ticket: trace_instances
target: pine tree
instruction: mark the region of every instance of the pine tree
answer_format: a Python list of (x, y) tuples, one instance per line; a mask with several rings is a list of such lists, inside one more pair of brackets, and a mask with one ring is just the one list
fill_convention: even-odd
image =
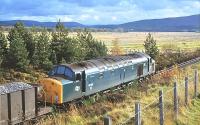
[(91, 40), (93, 41), (88, 41), (87, 45), (88, 43), (88, 48), (90, 48), (87, 53), (86, 58), (86, 59), (90, 59), (100, 57), (108, 55), (107, 54), (107, 49), (104, 43), (96, 40)]
[(107, 52), (108, 50), (106, 46), (103, 42), (99, 41), (94, 42), (96, 43), (96, 47), (95, 47), (99, 55), (95, 56), (98, 57), (100, 57), (108, 55), (107, 54)]
[(34, 53), (35, 45), (34, 37), (32, 33), (30, 32), (25, 32), (25, 36), (24, 34), (23, 38), (25, 42), (27, 51), (29, 52), (28, 58), (30, 61)]
[(148, 34), (145, 41), (144, 40), (144, 44), (145, 52), (151, 56), (152, 58), (156, 59), (159, 54), (159, 50), (156, 44), (156, 39), (155, 41), (153, 37), (149, 32)]
[(80, 56), (79, 60), (83, 60), (88, 59), (90, 58), (86, 56), (90, 54), (87, 54), (90, 52), (92, 48), (89, 48), (88, 43), (90, 41), (93, 39), (92, 34), (85, 29), (83, 32), (79, 32), (77, 33), (77, 37), (79, 52), (80, 55), (79, 58)]
[(57, 21), (56, 27), (55, 27), (57, 32), (62, 33), (66, 33), (64, 34), (68, 33), (68, 31), (65, 27), (63, 23), (62, 23), (60, 19), (59, 19), (58, 23)]
[(8, 51), (7, 48), (7, 42), (8, 44), (6, 37), (3, 33), (4, 32), (0, 32), (0, 67), (3, 61), (4, 62), (5, 61), (5, 57), (6, 57)]
[(28, 56), (28, 52), (27, 52), (25, 43), (23, 39), (19, 33), (18, 34), (17, 30), (12, 29), (10, 33), (9, 31), (9, 39), (10, 45), (8, 53), (8, 62), (10, 67), (15, 68), (19, 70), (26, 70), (27, 67), (29, 63)]
[[(81, 49), (80, 45), (79, 45), (77, 40), (73, 38), (67, 38), (63, 43), (62, 50), (63, 56), (62, 56), (66, 63), (70, 63), (78, 61), (81, 61), (81, 58), (84, 58), (84, 55), (83, 57), (80, 51)], [(62, 62), (63, 64), (63, 61)]]
[(103, 56), (106, 56), (107, 54), (107, 49), (105, 45), (105, 44), (100, 41), (96, 40), (92, 35), (91, 33), (86, 30), (82, 32), (80, 32), (78, 33), (77, 38), (79, 42), (80, 46), (81, 54), (80, 52), (81, 56), (79, 57), (84, 57), (84, 59), (87, 59), (85, 60), (95, 58)]
[(1, 48), (0, 51), (0, 68), (3, 61), (3, 55), (4, 57), (2, 50)]
[[(56, 56), (54, 56), (58, 59), (56, 59), (57, 61), (55, 62), (60, 63), (61, 63), (64, 55), (63, 54), (62, 47), (64, 43), (68, 37), (68, 32), (66, 28), (65, 30), (64, 24), (60, 22), (60, 19), (58, 23), (57, 22), (55, 29), (56, 27), (56, 31), (52, 33), (52, 39), (51, 46), (52, 52), (55, 52)], [(51, 60), (53, 63), (52, 57)]]
[(50, 59), (53, 64), (57, 64), (57, 59), (55, 51), (51, 49)]
[(50, 56), (50, 48), (49, 37), (48, 32), (44, 31), (39, 35), (38, 35), (36, 39), (37, 41), (35, 48), (35, 51), (33, 57), (33, 61), (34, 59), (33, 65), (38, 68), (42, 68), (46, 70), (52, 67), (52, 62), (49, 60)]
[(33, 55), (35, 46), (33, 34), (30, 32), (28, 32), (28, 31), (24, 26), (22, 22), (17, 22), (14, 26), (14, 27), (10, 32), (8, 36), (8, 39), (10, 42), (13, 37), (13, 34), (15, 31), (18, 32), (19, 35), (23, 40), (25, 44), (25, 46), (29, 54), (28, 57), (28, 58), (30, 61)]
[(3, 54), (6, 54), (7, 52), (7, 42), (8, 44), (6, 37), (3, 33), (4, 32), (0, 32), (0, 48), (3, 52)]

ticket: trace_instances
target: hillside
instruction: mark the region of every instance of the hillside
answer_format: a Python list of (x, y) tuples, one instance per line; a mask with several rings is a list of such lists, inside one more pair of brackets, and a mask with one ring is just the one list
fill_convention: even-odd
[(122, 29), (125, 31), (149, 31), (166, 32), (176, 32), (181, 31), (179, 32), (186, 31), (200, 31), (200, 14), (196, 15), (180, 17), (168, 18), (159, 19), (155, 19), (143, 20), (131, 22), (121, 24), (117, 25), (96, 25), (92, 27), (98, 28), (115, 29)]
[(162, 19), (143, 20), (139, 21), (131, 22), (119, 25), (119, 27), (123, 28), (124, 29), (136, 31), (169, 31), (199, 31), (200, 29), (200, 13), (199, 15), (195, 15), (183, 17), (168, 18)]
[[(195, 15), (180, 17), (167, 18), (159, 19), (153, 19), (143, 20), (125, 23), (121, 24), (113, 25), (85, 25), (75, 22), (63, 22), (66, 27), (71, 28), (88, 28), (105, 29), (110, 31), (114, 30), (127, 31), (147, 31), (166, 32), (181, 32), (185, 31), (194, 32), (199, 32), (200, 30), (200, 14), (196, 15)], [(56, 24), (56, 22), (42, 22), (27, 20), (21, 20), (25, 25), (29, 27), (32, 26), (47, 27), (51, 28), (55, 26)], [(15, 23), (20, 20), (13, 20), (9, 21), (0, 21), (0, 26), (11, 26), (15, 24)]]
[[(0, 21), (0, 26), (11, 26), (15, 24), (15, 23), (20, 21), (24, 23), (25, 26), (29, 27), (33, 26), (40, 27), (49, 27), (47, 28), (55, 27), (55, 26), (57, 22), (41, 22), (29, 20), (11, 20), (9, 21)], [(78, 28), (87, 27), (79, 23), (75, 22), (63, 22), (65, 27), (71, 28), (76, 27)]]

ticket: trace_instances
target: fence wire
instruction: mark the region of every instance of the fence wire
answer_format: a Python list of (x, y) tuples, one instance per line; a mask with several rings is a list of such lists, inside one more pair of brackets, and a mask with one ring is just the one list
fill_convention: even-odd
[[(200, 123), (200, 114), (193, 113), (189, 107), (192, 104), (190, 103), (194, 103), (194, 82), (195, 78), (194, 75), (190, 75), (189, 77), (188, 75), (188, 103), (186, 106), (185, 93), (186, 88), (185, 83), (185, 78), (180, 79), (176, 80), (177, 84), (177, 113), (175, 112), (174, 99), (174, 92), (175, 86), (171, 87), (170, 86), (166, 87), (165, 86), (162, 88), (163, 92), (163, 101), (164, 109), (163, 107), (164, 117), (164, 122), (166, 125), (170, 125), (175, 123), (174, 122), (184, 121), (184, 124), (190, 124), (192, 125), (194, 122), (199, 123)], [(155, 99), (148, 104), (144, 105), (146, 104), (142, 102), (140, 103), (141, 107), (140, 111), (141, 112), (135, 113), (126, 120), (123, 122), (119, 124), (121, 125), (125, 125), (134, 124), (134, 117), (139, 113), (141, 118), (141, 124), (144, 125), (154, 124), (155, 125), (159, 125), (159, 104), (160, 106), (159, 99), (162, 96), (160, 96), (157, 94), (155, 98)], [(200, 113), (200, 98), (198, 102), (195, 102), (196, 105), (199, 106), (199, 113)], [(197, 91), (200, 92), (200, 88), (198, 87), (197, 86)], [(198, 85), (200, 82), (200, 80), (198, 76)]]

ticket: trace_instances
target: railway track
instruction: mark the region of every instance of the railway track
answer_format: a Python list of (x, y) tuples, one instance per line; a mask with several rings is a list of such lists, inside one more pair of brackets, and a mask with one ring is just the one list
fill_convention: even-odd
[[(200, 62), (200, 57), (197, 57), (197, 58), (186, 61), (182, 63), (178, 64), (178, 68), (183, 68), (189, 65), (190, 65)], [(169, 67), (169, 68), (158, 71), (157, 70), (155, 75), (164, 73), (164, 72), (173, 70), (174, 66), (173, 66)]]

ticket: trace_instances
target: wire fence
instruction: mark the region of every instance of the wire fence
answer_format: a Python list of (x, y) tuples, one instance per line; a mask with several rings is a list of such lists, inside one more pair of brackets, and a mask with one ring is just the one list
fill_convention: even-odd
[[(189, 106), (198, 95), (199, 90), (198, 83), (199, 81), (198, 70), (195, 70), (194, 75), (188, 76), (184, 78), (180, 79), (174, 81), (174, 83), (172, 87), (162, 87), (159, 91), (155, 97), (155, 99), (148, 104), (143, 103), (141, 99), (141, 101), (136, 101), (135, 104), (134, 114), (118, 125), (134, 125), (132, 124), (139, 125), (150, 125), (148, 124), (157, 125), (170, 125), (175, 123), (179, 123), (182, 120), (184, 120), (185, 124), (189, 124), (191, 121), (189, 120), (196, 120), (196, 123), (200, 123), (200, 119), (199, 118), (200, 116), (195, 116), (192, 112), (188, 112)], [(104, 125), (111, 125), (112, 121), (111, 117), (107, 116), (105, 117), (104, 118)]]

